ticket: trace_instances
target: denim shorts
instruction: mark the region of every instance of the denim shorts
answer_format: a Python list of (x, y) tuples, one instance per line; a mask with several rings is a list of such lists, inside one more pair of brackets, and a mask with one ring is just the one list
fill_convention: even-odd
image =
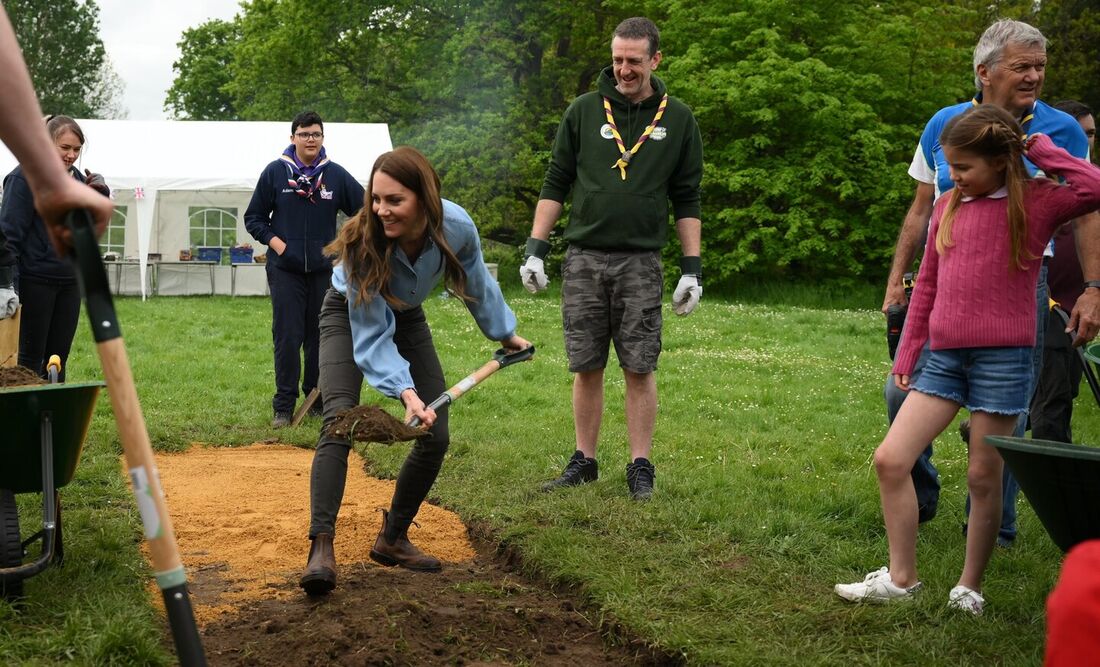
[(569, 246), (562, 267), (562, 307), (565, 348), (571, 372), (585, 372), (605, 368), (609, 354), (609, 345), (613, 342), (621, 368), (631, 372), (643, 374), (655, 371), (661, 348), (663, 274), (661, 258), (657, 251), (632, 252), (628, 251), (612, 252)]
[(971, 412), (982, 412), (1004, 415), (1027, 414), (1031, 389), (1032, 358), (1033, 347), (965, 348), (929, 351), (925, 366), (911, 388), (927, 395), (948, 399), (961, 405)]

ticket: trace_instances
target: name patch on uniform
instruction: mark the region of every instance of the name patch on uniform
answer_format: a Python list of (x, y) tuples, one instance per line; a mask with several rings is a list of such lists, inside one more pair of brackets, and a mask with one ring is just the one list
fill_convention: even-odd
[(320, 191), (320, 195), (321, 199), (329, 200), (333, 199), (333, 191), (329, 190), (322, 184)]
[(613, 131), (610, 124), (604, 123), (600, 129), (600, 134), (602, 138), (607, 139), (613, 139), (614, 137)]
[(650, 139), (656, 141), (660, 141), (666, 138), (667, 134), (667, 128), (660, 126), (655, 127), (650, 136)]

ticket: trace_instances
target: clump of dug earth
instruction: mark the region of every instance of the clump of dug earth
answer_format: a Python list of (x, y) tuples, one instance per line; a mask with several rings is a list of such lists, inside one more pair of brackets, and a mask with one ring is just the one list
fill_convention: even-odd
[(371, 442), (389, 444), (425, 437), (429, 433), (426, 429), (409, 426), (379, 407), (372, 405), (361, 405), (338, 414), (338, 419), (329, 426), (328, 433), (336, 437), (347, 438), (356, 442)]
[(0, 367), (0, 387), (10, 387), (44, 385), (45, 381), (32, 371), (22, 366)]

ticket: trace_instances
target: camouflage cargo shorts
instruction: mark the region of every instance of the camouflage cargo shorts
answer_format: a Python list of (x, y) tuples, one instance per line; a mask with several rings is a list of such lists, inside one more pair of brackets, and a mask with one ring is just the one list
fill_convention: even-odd
[(663, 269), (659, 251), (627, 252), (619, 251), (609, 252), (569, 246), (562, 267), (562, 301), (565, 348), (571, 373), (605, 369), (609, 354), (609, 344), (613, 342), (620, 365), (624, 370), (643, 374), (655, 371), (661, 348)]

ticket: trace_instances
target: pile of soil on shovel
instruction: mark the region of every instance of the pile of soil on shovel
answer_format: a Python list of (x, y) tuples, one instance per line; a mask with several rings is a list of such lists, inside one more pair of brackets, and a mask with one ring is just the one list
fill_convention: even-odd
[(186, 453), (157, 455), (157, 463), (190, 582), (195, 613), (210, 665), (639, 665), (678, 664), (674, 660), (652, 653), (641, 642), (608, 642), (579, 603), (517, 573), (511, 556), (499, 552), (483, 530), (473, 539), (456, 514), (425, 503), (409, 533), (411, 541), (443, 561), (443, 573), (429, 574), (379, 566), (367, 557), (381, 524), (380, 507), (388, 507), (394, 483), (367, 477), (356, 453), (349, 460), (348, 482), (336, 530), (338, 586), (330, 595), (310, 599), (296, 586), (308, 552), (309, 481), (312, 451), (281, 445), (259, 444), (243, 448), (193, 448)]
[(44, 380), (32, 371), (22, 366), (13, 366), (11, 367), (0, 367), (0, 387), (10, 387), (39, 385), (46, 384)]
[(342, 437), (358, 442), (371, 442), (387, 444), (416, 439), (427, 435), (427, 430), (409, 426), (379, 407), (371, 405), (361, 405), (338, 414), (338, 419), (329, 426), (328, 430), (331, 435)]

